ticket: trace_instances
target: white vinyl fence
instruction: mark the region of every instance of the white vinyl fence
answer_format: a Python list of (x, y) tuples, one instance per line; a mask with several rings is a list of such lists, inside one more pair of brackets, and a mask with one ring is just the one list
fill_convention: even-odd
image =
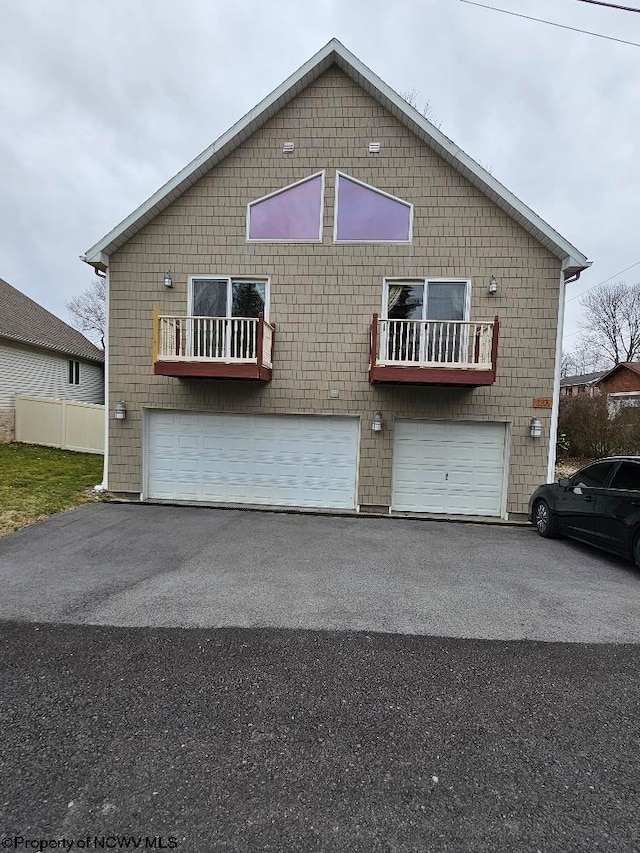
[(16, 395), (15, 441), (50, 446), (73, 451), (104, 454), (105, 424), (104, 406), (81, 402), (21, 395)]

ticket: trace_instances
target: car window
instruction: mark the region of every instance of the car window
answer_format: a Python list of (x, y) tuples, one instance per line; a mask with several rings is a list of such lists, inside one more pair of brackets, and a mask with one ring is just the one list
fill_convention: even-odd
[(580, 486), (595, 488), (603, 487), (616, 461), (610, 462), (600, 462), (585, 468), (574, 476), (571, 483), (573, 487)]
[(622, 490), (640, 490), (640, 464), (632, 462), (622, 462), (614, 476), (610, 488)]

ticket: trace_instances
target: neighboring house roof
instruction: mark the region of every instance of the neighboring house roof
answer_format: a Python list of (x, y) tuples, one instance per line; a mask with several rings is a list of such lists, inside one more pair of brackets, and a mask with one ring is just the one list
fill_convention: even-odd
[(48, 311), (40, 305), (0, 278), (0, 337), (96, 362), (104, 362), (104, 353), (79, 332)]
[(640, 362), (620, 362), (610, 370), (602, 374), (598, 382), (598, 384), (611, 376), (612, 374), (621, 369), (627, 369), (635, 373), (640, 375)]
[(561, 387), (580, 385), (587, 385), (595, 382), (605, 375), (606, 371), (598, 371), (600, 372), (595, 372), (584, 374), (573, 375), (562, 378), (560, 382)]
[(88, 251), (81, 259), (98, 269), (106, 269), (110, 256), (141, 229), (236, 148), (332, 65), (336, 65), (526, 230), (562, 262), (565, 279), (575, 276), (591, 265), (586, 257), (461, 149), (361, 62), (336, 39), (332, 40), (253, 109)]

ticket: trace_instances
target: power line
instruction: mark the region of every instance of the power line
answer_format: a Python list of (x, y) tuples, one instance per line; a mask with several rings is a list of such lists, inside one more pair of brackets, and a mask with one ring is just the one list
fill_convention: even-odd
[(578, 2), (583, 2), (614, 9), (631, 12), (640, 13), (640, 9), (636, 7), (632, 7), (624, 6), (608, 2), (604, 2), (604, 0), (578, 0)]
[(473, 0), (460, 0), (460, 2), (470, 5), (506, 14), (512, 16), (549, 25), (568, 30), (581, 33), (608, 40), (636, 47), (640, 47), (640, 43), (630, 41), (566, 25), (530, 16), (477, 2)]
[(640, 265), (640, 260), (639, 260), (628, 267), (614, 274), (608, 278), (593, 285), (586, 290), (582, 292), (582, 293), (572, 297), (566, 301), (567, 304), (577, 299), (581, 298), (588, 292), (602, 285), (607, 283), (613, 279), (633, 268)]

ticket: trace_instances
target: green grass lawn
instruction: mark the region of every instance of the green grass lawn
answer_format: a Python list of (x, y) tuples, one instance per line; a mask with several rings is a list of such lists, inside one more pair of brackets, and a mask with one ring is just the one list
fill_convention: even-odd
[(34, 445), (10, 444), (0, 446), (0, 536), (6, 535), (18, 529), (50, 515), (86, 502), (89, 498), (85, 491), (102, 481), (103, 459), (101, 455), (78, 453)]

